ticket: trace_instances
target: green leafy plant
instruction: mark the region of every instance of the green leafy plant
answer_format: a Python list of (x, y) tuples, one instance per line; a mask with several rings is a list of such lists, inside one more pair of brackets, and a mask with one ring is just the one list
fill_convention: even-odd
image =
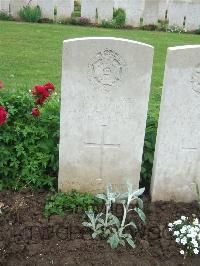
[(0, 145), (1, 149), (0, 158), (0, 174), (1, 178), (0, 185), (0, 189), (11, 187), (15, 189), (19, 189), (25, 186), (35, 189), (44, 187), (53, 188), (55, 183), (58, 169), (58, 153), (59, 131), (59, 99), (55, 94), (51, 99), (46, 101), (45, 105), (41, 107), (40, 111), (36, 110), (33, 95), (23, 89), (4, 89), (6, 88), (0, 90), (0, 106), (4, 106), (9, 115), (7, 119), (7, 122), (0, 126)]
[(198, 184), (197, 183), (195, 184), (196, 186), (197, 201), (200, 209), (200, 189)]
[(81, 12), (79, 11), (74, 11), (73, 13), (72, 11), (71, 17), (81, 17)]
[(114, 28), (115, 27), (113, 23), (113, 21), (103, 20), (102, 19), (101, 26), (101, 27), (106, 28)]
[(140, 29), (150, 31), (155, 31), (157, 29), (157, 25), (153, 24), (149, 24), (147, 25), (142, 25), (140, 28)]
[(141, 181), (142, 185), (146, 185), (149, 186), (151, 178), (152, 172), (153, 163), (155, 147), (156, 139), (157, 125), (157, 121), (154, 117), (148, 116), (146, 128), (145, 138), (143, 155), (143, 159), (141, 171)]
[[(106, 194), (100, 194), (96, 195), (97, 198), (103, 200), (105, 203), (106, 211), (104, 215), (104, 213), (100, 213), (95, 216), (94, 212), (90, 211), (87, 211), (86, 214), (89, 219), (89, 222), (84, 222), (83, 225), (89, 228), (93, 231), (92, 236), (94, 239), (98, 235), (102, 236), (103, 238), (107, 239), (107, 243), (109, 243), (112, 249), (116, 248), (120, 245), (124, 246), (126, 242), (132, 247), (135, 248), (135, 242), (131, 234), (127, 233), (125, 229), (131, 226), (136, 229), (138, 229), (134, 221), (126, 223), (127, 215), (132, 211), (136, 212), (139, 216), (142, 221), (145, 222), (145, 215), (143, 211), (142, 212), (143, 206), (143, 201), (139, 197), (144, 193), (144, 188), (136, 190), (133, 190), (133, 187), (131, 183), (127, 182), (127, 186), (128, 192), (122, 193), (112, 191), (112, 186), (108, 184)], [(117, 202), (123, 206), (123, 216), (121, 222), (119, 218), (112, 214), (111, 209), (112, 204)], [(135, 204), (133, 208), (131, 204)]]
[(0, 20), (8, 21), (12, 20), (12, 18), (7, 12), (1, 11), (0, 12)]
[(156, 30), (159, 31), (167, 31), (169, 22), (166, 18), (165, 20), (158, 20), (158, 22), (156, 26)]
[(29, 22), (38, 22), (41, 18), (42, 14), (41, 9), (39, 6), (32, 7), (29, 5), (27, 5), (20, 9), (19, 14), (20, 18), (24, 21)]
[(81, 4), (80, 0), (75, 0), (74, 3), (74, 11), (78, 11), (81, 12)]
[(124, 9), (120, 8), (116, 9), (115, 8), (113, 15), (113, 23), (116, 28), (120, 28), (124, 26), (126, 22), (126, 13)]
[(76, 191), (72, 191), (72, 192), (65, 193), (63, 192), (59, 192), (53, 195), (47, 197), (47, 201), (46, 201), (44, 213), (46, 217), (48, 217), (52, 215), (57, 215), (64, 216), (66, 213), (71, 212), (83, 211), (94, 210), (101, 204), (101, 200), (96, 199), (94, 196), (89, 193), (81, 193)]

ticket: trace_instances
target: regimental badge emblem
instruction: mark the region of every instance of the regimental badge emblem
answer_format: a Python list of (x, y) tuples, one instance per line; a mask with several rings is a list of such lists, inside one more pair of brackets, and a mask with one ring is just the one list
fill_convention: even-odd
[(116, 86), (121, 84), (124, 78), (127, 69), (125, 61), (122, 59), (118, 53), (111, 49), (105, 49), (105, 50), (98, 52), (90, 61), (88, 65), (88, 77), (95, 87), (102, 88), (109, 91), (113, 86)]

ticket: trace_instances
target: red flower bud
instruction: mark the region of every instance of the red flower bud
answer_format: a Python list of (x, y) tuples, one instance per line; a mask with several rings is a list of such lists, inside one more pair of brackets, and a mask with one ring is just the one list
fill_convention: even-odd
[(54, 84), (50, 83), (47, 83), (43, 86), (48, 90), (53, 90), (51, 91), (55, 90), (55, 88)]
[(38, 116), (40, 115), (40, 112), (38, 108), (36, 107), (32, 109), (32, 115), (37, 117)]
[(2, 125), (6, 123), (7, 122), (8, 114), (3, 106), (0, 106), (0, 125)]

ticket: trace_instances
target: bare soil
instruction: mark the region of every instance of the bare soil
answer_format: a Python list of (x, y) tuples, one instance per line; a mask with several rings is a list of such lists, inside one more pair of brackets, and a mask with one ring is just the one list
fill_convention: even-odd
[[(195, 215), (200, 218), (200, 212), (196, 203), (188, 204), (183, 203), (163, 202), (151, 203), (148, 198), (144, 198), (144, 211), (147, 216), (147, 224), (143, 225), (138, 219), (139, 227), (138, 232), (130, 231), (131, 234), (136, 237), (137, 246), (134, 250), (128, 247), (120, 247), (113, 251), (108, 244), (102, 239), (93, 240), (90, 235), (89, 231), (81, 225), (84, 219), (83, 214), (68, 214), (63, 218), (55, 215), (46, 220), (43, 214), (45, 199), (48, 192), (42, 191), (37, 193), (33, 193), (25, 189), (20, 192), (4, 191), (0, 193), (0, 200), (4, 205), (0, 219), (0, 265), (6, 266), (41, 265), (115, 265), (113, 266), (122, 265), (152, 265), (185, 265), (200, 266), (200, 256), (195, 256), (184, 261), (182, 256), (179, 253), (180, 249), (169, 233), (167, 228), (167, 224), (177, 219), (182, 215), (189, 216)], [(116, 208), (115, 213), (120, 217), (120, 210)]]

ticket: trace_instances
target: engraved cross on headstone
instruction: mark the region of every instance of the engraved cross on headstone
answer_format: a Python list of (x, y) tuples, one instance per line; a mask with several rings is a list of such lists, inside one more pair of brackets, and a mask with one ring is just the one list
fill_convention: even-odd
[(96, 143), (88, 142), (90, 143), (85, 143), (86, 145), (86, 147), (95, 148), (100, 148), (100, 163), (99, 176), (99, 180), (101, 180), (103, 179), (103, 175), (104, 159), (104, 150), (107, 148), (119, 149), (120, 148), (120, 144), (105, 144), (105, 128), (108, 126), (106, 125), (101, 125), (101, 139), (100, 143)]

